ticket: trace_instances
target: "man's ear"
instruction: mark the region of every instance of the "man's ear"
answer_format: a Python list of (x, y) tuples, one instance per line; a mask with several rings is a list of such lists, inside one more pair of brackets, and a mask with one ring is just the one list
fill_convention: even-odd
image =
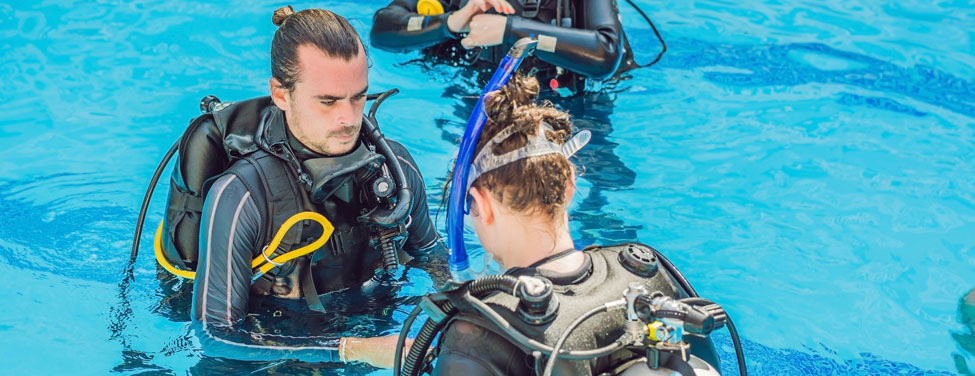
[(475, 217), (486, 225), (492, 224), (494, 220), (493, 209), (489, 199), (485, 193), (474, 187), (471, 187), (469, 191), (473, 201), (471, 205), (472, 206), (471, 210), (472, 220)]
[(272, 100), (279, 109), (285, 111), (290, 107), (288, 102), (290, 98), (288, 94), (288, 90), (284, 88), (281, 84), (276, 78), (272, 77), (269, 81), (269, 86)]

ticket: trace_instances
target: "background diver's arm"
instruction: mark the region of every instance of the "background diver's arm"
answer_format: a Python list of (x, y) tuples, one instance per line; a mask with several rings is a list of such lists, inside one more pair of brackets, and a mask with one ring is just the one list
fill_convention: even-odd
[[(504, 38), (506, 43), (512, 43), (523, 37), (534, 36), (541, 38), (535, 54), (540, 60), (598, 79), (604, 79), (615, 73), (620, 63), (622, 55), (622, 27), (619, 21), (618, 12), (614, 1), (582, 1), (583, 8), (575, 13), (582, 15), (574, 20), (574, 28), (560, 27), (516, 16), (508, 17)], [(554, 50), (549, 47), (545, 37), (555, 37)]]
[(244, 330), (240, 324), (247, 314), (252, 272), (251, 263), (256, 253), (262, 247), (257, 244), (263, 222), (261, 211), (251, 193), (236, 175), (228, 174), (217, 179), (207, 194), (200, 231), (200, 255), (194, 286), (192, 314), (193, 326), (207, 355), (242, 360), (266, 361), (284, 359), (298, 359), (311, 362), (327, 362), (338, 361), (338, 337), (300, 337), (275, 335)]
[(417, 0), (395, 0), (375, 13), (370, 36), (372, 46), (389, 51), (405, 51), (419, 49), (459, 37), (447, 28), (447, 19), (454, 11), (449, 8), (449, 1), (440, 1), (446, 12), (440, 15), (428, 16), (422, 16), (417, 13)]

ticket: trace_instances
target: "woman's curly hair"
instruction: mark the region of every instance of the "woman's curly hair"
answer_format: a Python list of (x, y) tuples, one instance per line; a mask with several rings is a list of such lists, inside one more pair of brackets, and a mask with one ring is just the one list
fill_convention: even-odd
[[(572, 123), (569, 114), (556, 109), (548, 102), (541, 104), (535, 103), (539, 90), (539, 83), (534, 77), (514, 76), (502, 89), (489, 93), (485, 101), (485, 108), (488, 118), (475, 149), (475, 155), (481, 151), (489, 141), (504, 129), (515, 127), (514, 133), (494, 146), (493, 153), (500, 155), (525, 146), (531, 138), (535, 138), (542, 122), (549, 124), (552, 130), (545, 133), (547, 140), (563, 145), (571, 136)], [(563, 211), (567, 205), (568, 182), (572, 179), (572, 164), (561, 154), (548, 154), (519, 160), (483, 174), (472, 185), (490, 191), (506, 206), (518, 212), (533, 212), (537, 210), (551, 217)]]

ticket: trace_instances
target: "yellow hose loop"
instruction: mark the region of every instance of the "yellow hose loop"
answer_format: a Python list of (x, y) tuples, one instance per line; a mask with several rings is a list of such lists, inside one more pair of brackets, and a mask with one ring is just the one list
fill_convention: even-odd
[[(257, 268), (260, 264), (259, 273), (264, 274), (278, 265), (313, 252), (324, 245), (333, 233), (334, 228), (330, 221), (319, 213), (307, 211), (296, 214), (288, 219), (280, 228), (271, 242), (264, 250), (261, 255), (255, 258), (252, 263), (252, 268)], [(302, 220), (312, 220), (319, 223), (323, 228), (322, 236), (314, 242), (298, 249), (276, 257), (270, 260), (271, 262), (260, 265), (263, 262), (277, 249), (284, 236), (292, 226)]]
[(163, 254), (162, 249), (162, 234), (163, 222), (161, 221), (157, 229), (154, 239), (154, 247), (156, 259), (157, 261), (164, 269), (177, 276), (189, 279), (194, 279), (196, 273), (192, 271), (187, 271), (178, 269), (169, 263)]
[[(260, 266), (259, 273), (264, 274), (278, 265), (313, 252), (325, 244), (335, 229), (328, 219), (318, 213), (306, 211), (296, 214), (288, 219), (279, 229), (272, 241), (262, 253), (252, 261), (252, 269)], [(261, 265), (277, 248), (288, 230), (301, 220), (311, 220), (319, 223), (323, 228), (323, 232), (320, 238), (310, 244), (293, 251), (288, 252), (269, 261), (273, 262)], [(194, 271), (181, 270), (170, 264), (163, 254), (162, 249), (162, 229), (163, 225), (162, 220), (157, 229), (154, 240), (155, 255), (158, 263), (166, 270), (175, 275), (189, 279), (194, 279), (196, 274)]]

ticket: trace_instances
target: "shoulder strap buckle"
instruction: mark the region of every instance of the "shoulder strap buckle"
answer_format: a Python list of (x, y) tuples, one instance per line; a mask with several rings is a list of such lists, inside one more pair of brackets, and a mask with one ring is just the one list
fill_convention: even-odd
[(540, 7), (539, 0), (522, 0), (523, 11), (521, 17), (529, 19), (534, 19), (537, 15)]

